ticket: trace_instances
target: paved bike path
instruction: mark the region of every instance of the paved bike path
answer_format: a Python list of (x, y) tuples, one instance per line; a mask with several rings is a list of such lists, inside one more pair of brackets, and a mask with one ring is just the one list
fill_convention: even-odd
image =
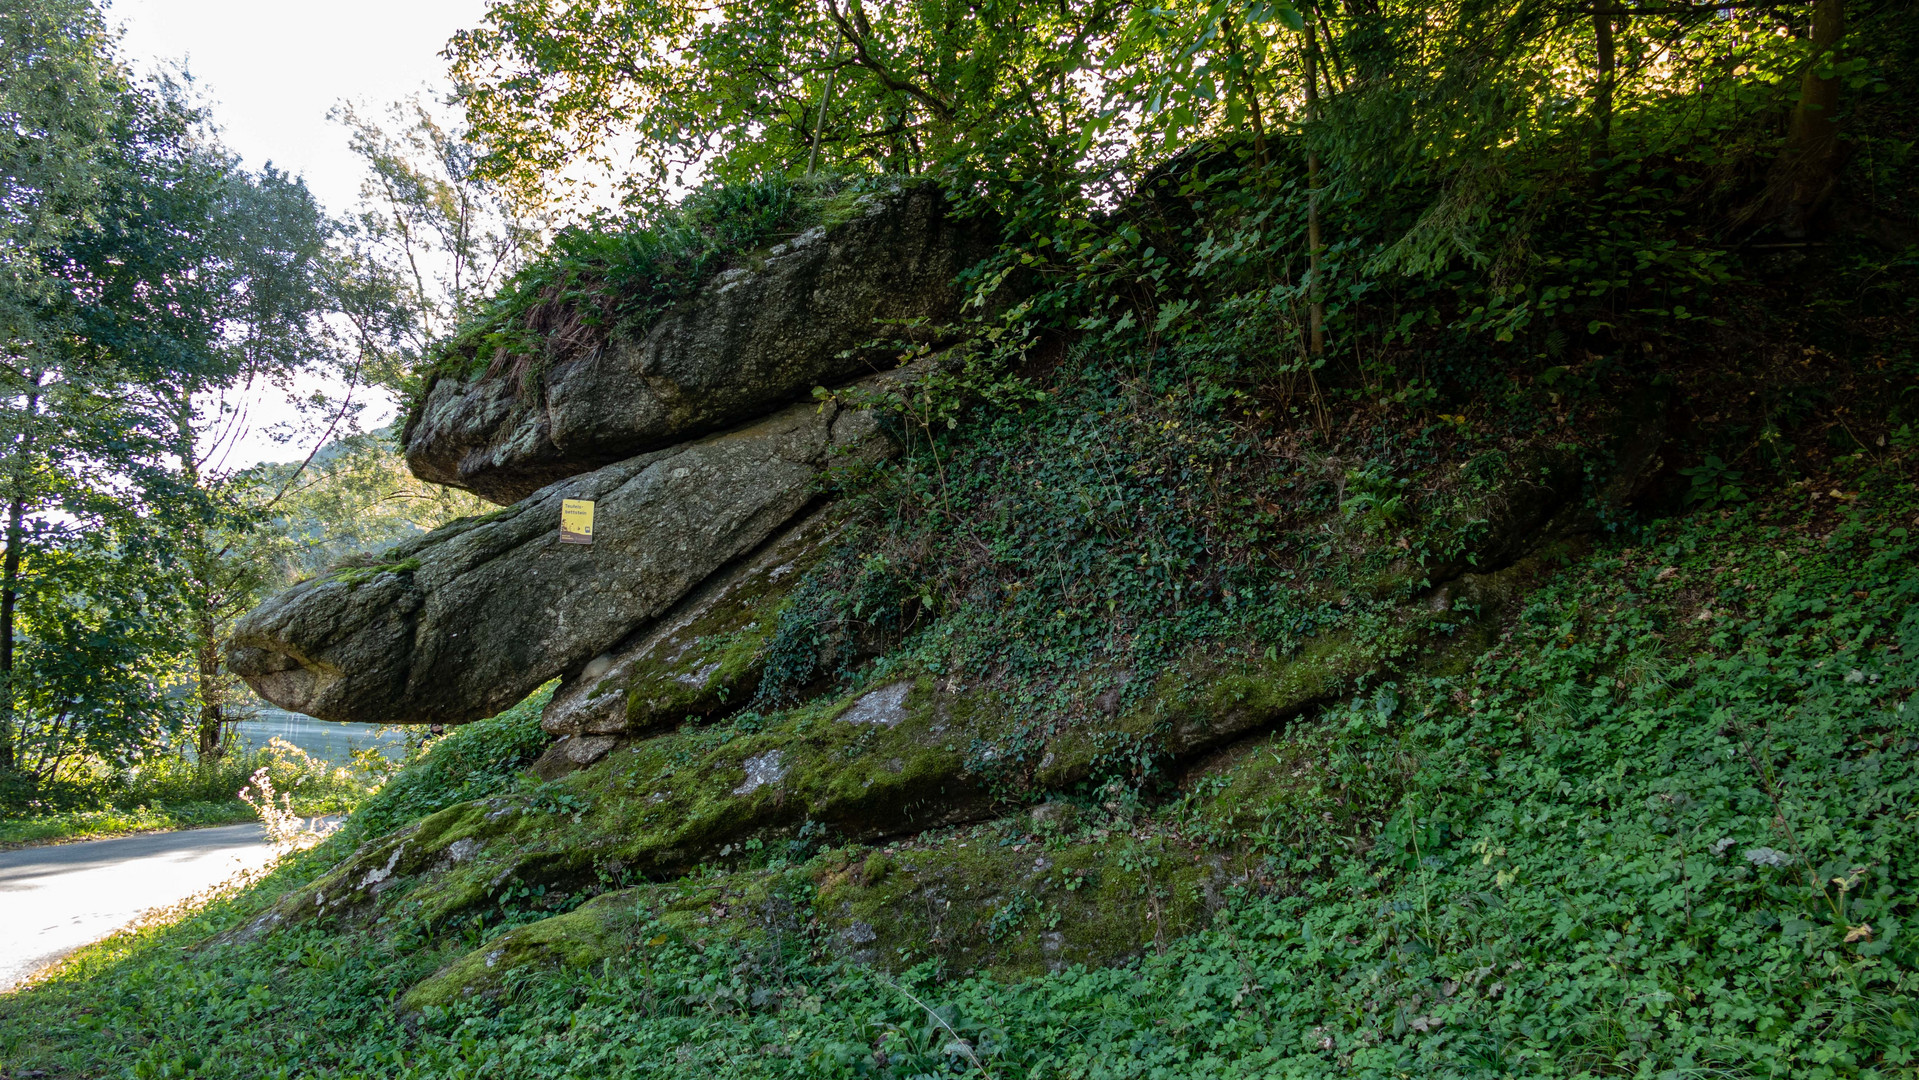
[(273, 857), (262, 826), (258, 823), (137, 835), (0, 852), (0, 993), (11, 989), (33, 972), (133, 921), (142, 912), (178, 902), (247, 869), (261, 867)]

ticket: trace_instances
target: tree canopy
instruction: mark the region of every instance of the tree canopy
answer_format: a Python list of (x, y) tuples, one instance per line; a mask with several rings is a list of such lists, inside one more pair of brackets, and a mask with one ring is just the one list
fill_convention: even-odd
[[(0, 774), (42, 784), (74, 761), (124, 762), (165, 748), (189, 728), (203, 756), (217, 756), (241, 696), (218, 654), (228, 623), (301, 561), (269, 550), (324, 490), (377, 502), (345, 469), (242, 468), (228, 460), (263, 390), (299, 394), (308, 404), (314, 443), (355, 433), (356, 387), (392, 376), (417, 342), (422, 299), (399, 288), (366, 223), (334, 222), (299, 181), (273, 169), (247, 170), (218, 140), (186, 79), (137, 77), (120, 62), (98, 7), (84, 0), (26, 0), (0, 10), (0, 110), (9, 120), (0, 145), (0, 508), (6, 539), (0, 562)], [(309, 384), (318, 376), (347, 386), (344, 400), (315, 397)]]

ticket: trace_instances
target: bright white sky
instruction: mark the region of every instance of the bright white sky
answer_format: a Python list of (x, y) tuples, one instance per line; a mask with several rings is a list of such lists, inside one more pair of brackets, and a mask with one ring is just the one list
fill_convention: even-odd
[[(139, 70), (182, 61), (209, 100), (228, 146), (255, 170), (268, 162), (302, 177), (327, 209), (341, 214), (356, 202), (361, 178), (360, 163), (348, 150), (345, 130), (327, 120), (328, 111), (343, 100), (365, 105), (375, 115), (388, 103), (423, 88), (436, 91), (444, 87), (445, 64), (438, 54), (455, 31), (479, 25), (486, 0), (331, 0), (325, 3), (247, 0), (113, 0), (108, 19), (124, 27), (121, 56)], [(255, 423), (227, 458), (227, 466), (304, 457), (307, 449), (276, 445), (264, 436), (267, 424), (293, 417), (292, 408), (269, 391), (249, 405)], [(393, 416), (393, 403), (383, 400), (362, 417), (367, 426), (380, 426)]]

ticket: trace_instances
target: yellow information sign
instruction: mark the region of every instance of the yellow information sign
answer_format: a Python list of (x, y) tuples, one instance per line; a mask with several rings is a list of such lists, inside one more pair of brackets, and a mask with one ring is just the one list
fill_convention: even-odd
[(566, 499), (561, 503), (560, 543), (593, 544), (594, 503), (590, 500)]

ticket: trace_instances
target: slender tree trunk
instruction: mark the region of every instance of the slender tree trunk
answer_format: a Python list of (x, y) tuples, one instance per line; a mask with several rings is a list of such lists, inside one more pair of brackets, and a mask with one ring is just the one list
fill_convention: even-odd
[(830, 100), (834, 91), (840, 57), (840, 49), (836, 46), (833, 61), (835, 66), (830, 70), (817, 115), (806, 173), (809, 177), (813, 175), (819, 154), (824, 124)]
[(1319, 97), (1317, 87), (1317, 41), (1309, 25), (1304, 61), (1305, 105), (1309, 131), (1306, 141), (1307, 146), (1309, 267), (1308, 271), (1309, 353), (1316, 361), (1323, 358), (1325, 347), (1325, 311), (1322, 276), (1323, 245), (1319, 203), (1319, 184), (1320, 162), (1310, 128), (1319, 118)]
[(1616, 75), (1615, 0), (1596, 0), (1592, 15), (1597, 49), (1598, 75), (1594, 90), (1594, 121), (1595, 133), (1592, 155), (1595, 159), (1609, 155), (1610, 133), (1613, 117)]
[(1228, 46), (1236, 61), (1235, 86), (1247, 106), (1254, 133), (1257, 164), (1263, 176), (1267, 171), (1268, 157), (1264, 125), (1251, 57), (1244, 49), (1230, 12), (1223, 18), (1223, 26)]
[[(1339, 88), (1343, 89), (1350, 82), (1339, 51), (1335, 44), (1333, 35), (1322, 19), (1315, 18), (1315, 24), (1321, 39), (1321, 47), (1324, 51), (1324, 55), (1332, 61), (1332, 74), (1337, 77)], [(1326, 81), (1329, 88), (1334, 87), (1333, 77), (1327, 77)], [(1317, 5), (1315, 9), (1317, 16)]]
[(203, 616), (196, 619), (195, 625), (197, 670), (201, 699), (198, 724), (197, 751), (198, 759), (203, 762), (217, 761), (224, 753), (224, 725), (226, 721), (217, 631), (210, 618)]
[(1804, 235), (1813, 216), (1831, 193), (1842, 158), (1836, 115), (1840, 102), (1840, 79), (1820, 76), (1819, 67), (1835, 52), (1845, 32), (1844, 0), (1818, 0), (1814, 10), (1811, 53), (1802, 76), (1800, 100), (1792, 113), (1783, 162), (1791, 189), (1785, 229), (1792, 235)]
[(203, 523), (196, 522), (189, 526), (187, 567), (188, 587), (192, 592), (189, 603), (199, 702), (196, 745), (198, 759), (203, 762), (217, 761), (224, 753), (225, 697), (219, 648), (217, 564), (210, 549), (210, 538)]
[(8, 510), (5, 554), (0, 559), (0, 770), (15, 770), (19, 765), (16, 737), (17, 725), (13, 682), (16, 650), (15, 646), (19, 575), (24, 543), (24, 516), (30, 472), (28, 457), (33, 444), (32, 421), (36, 417), (40, 398), (40, 375), (36, 372), (26, 400), (23, 429), (16, 442)]
[[(224, 753), (225, 704), (219, 649), (219, 598), (218, 565), (204, 515), (205, 507), (195, 506), (184, 528), (185, 566), (191, 636), (196, 669), (199, 706), (196, 730), (196, 753), (202, 764), (217, 761)], [(181, 460), (184, 485), (197, 493), (203, 486), (199, 471), (191, 390), (183, 390), (174, 405), (176, 416), (175, 453)]]
[(11, 771), (17, 767), (15, 736), (16, 729), (13, 682), (15, 645), (15, 622), (21, 549), (23, 538), (24, 496), (17, 490), (9, 501), (7, 544), (3, 563), (0, 567), (0, 770)]

